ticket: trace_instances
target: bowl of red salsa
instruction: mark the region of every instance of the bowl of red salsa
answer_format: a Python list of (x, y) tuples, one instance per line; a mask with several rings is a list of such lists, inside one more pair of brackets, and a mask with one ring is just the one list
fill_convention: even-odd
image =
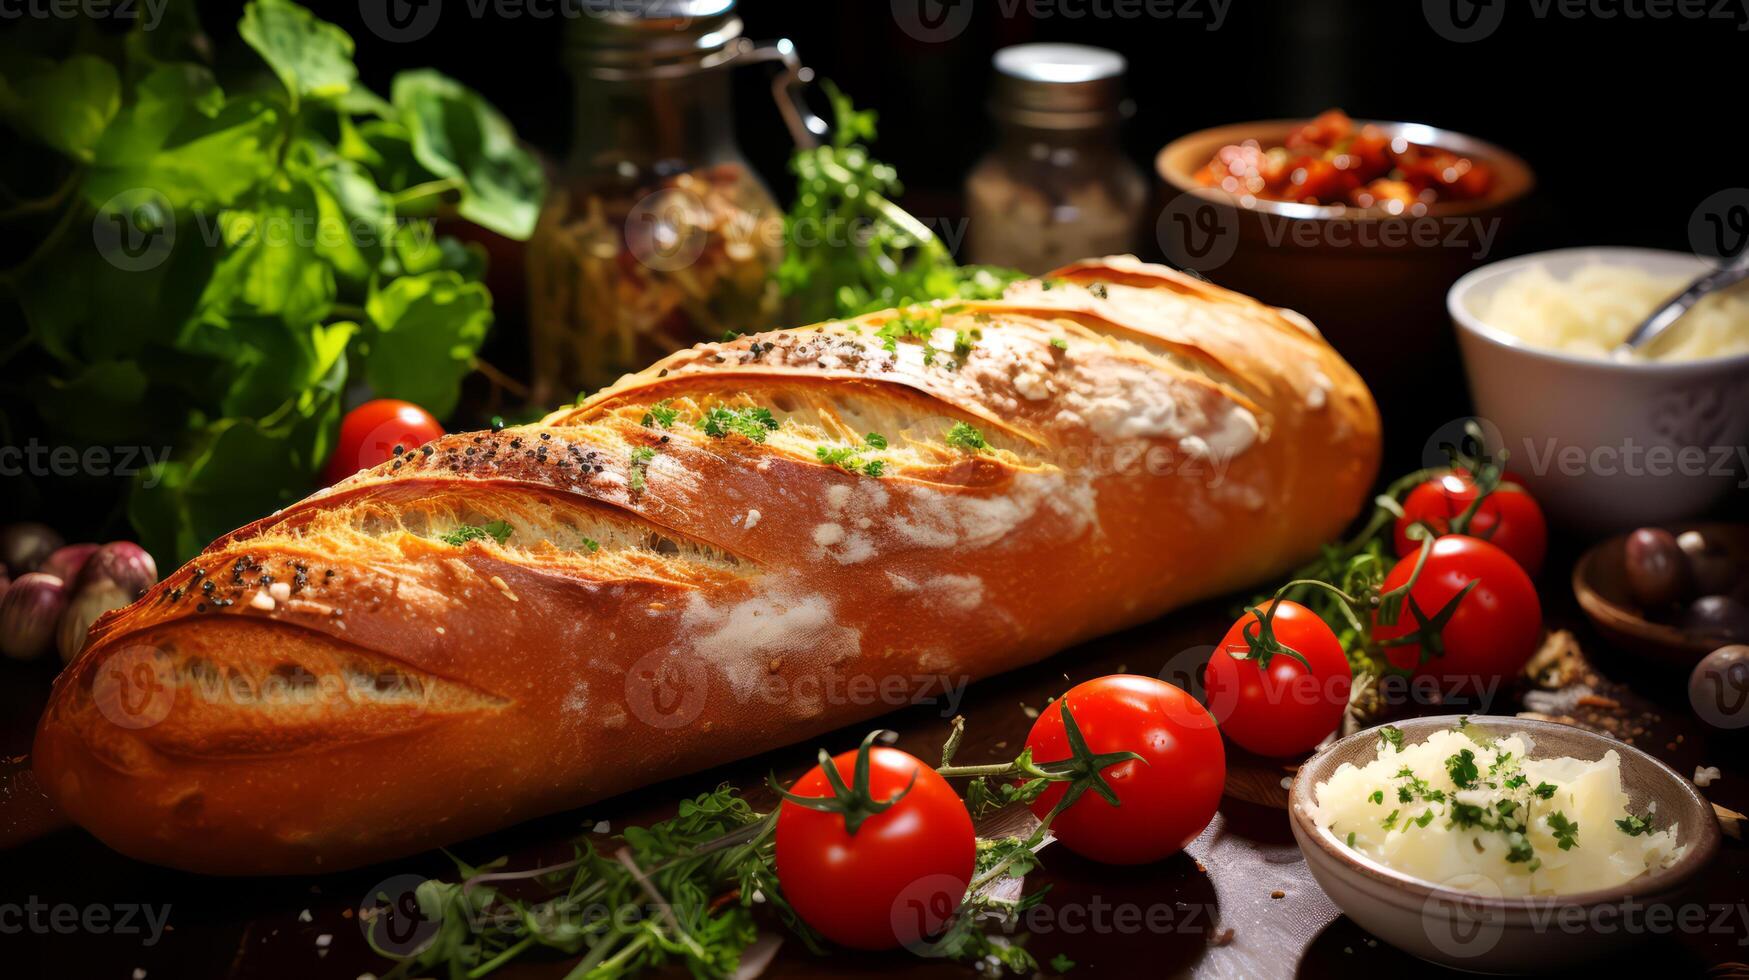
[(1246, 199), (1383, 212), (1388, 215), (1425, 214), (1436, 205), (1486, 200), (1497, 184), (1496, 165), (1473, 151), (1474, 140), (1460, 150), (1411, 140), (1414, 125), (1355, 121), (1340, 109), (1330, 109), (1311, 120), (1293, 125), (1279, 142), (1254, 136), (1220, 146), (1193, 175), (1198, 185), (1225, 193), (1244, 203)]
[(1166, 146), (1155, 160), (1163, 195), (1157, 230), (1160, 253), (1171, 263), (1192, 269), (1219, 284), (1307, 315), (1362, 374), (1405, 441), (1415, 441), (1449, 419), (1451, 406), (1465, 403), (1456, 346), (1443, 305), (1444, 294), (1463, 273), (1504, 255), (1535, 179), (1528, 165), (1513, 153), (1477, 138), (1419, 123), (1355, 119), (1334, 108), (1310, 119), (1260, 121), (1221, 126), (1185, 135)]

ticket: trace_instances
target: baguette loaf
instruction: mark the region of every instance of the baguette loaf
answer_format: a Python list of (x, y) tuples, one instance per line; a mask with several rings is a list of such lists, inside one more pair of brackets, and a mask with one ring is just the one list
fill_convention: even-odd
[(903, 704), (1280, 573), (1339, 532), (1364, 501), (1378, 467), (1379, 417), (1364, 384), (1301, 317), (1126, 256), (1083, 262), (1014, 287), (1003, 300), (915, 308), (695, 346), (531, 426), (445, 436), (222, 538), (131, 606), (103, 617), (58, 683), (35, 740), (35, 767), (47, 791), (71, 818), (123, 854), (208, 874), (309, 873), (405, 855), (817, 735)]

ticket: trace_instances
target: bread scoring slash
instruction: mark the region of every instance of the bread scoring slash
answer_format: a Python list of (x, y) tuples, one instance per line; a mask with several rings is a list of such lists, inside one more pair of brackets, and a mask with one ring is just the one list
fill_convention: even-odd
[(530, 426), (441, 437), (221, 539), (134, 604), (102, 619), (57, 685), (36, 737), (35, 769), (57, 805), (114, 849), (144, 860), (213, 874), (312, 873), (413, 853), (817, 735), (895, 708), (914, 695), (964, 684), (1285, 571), (1339, 532), (1365, 500), (1379, 461), (1379, 417), (1364, 384), (1304, 319), (1161, 267), (1118, 256), (1074, 264), (989, 302), (939, 303), (695, 346)]

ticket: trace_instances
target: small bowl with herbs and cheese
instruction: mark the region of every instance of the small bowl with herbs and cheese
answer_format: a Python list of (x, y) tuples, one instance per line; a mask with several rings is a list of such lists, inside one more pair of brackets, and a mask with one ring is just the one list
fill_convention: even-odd
[(1712, 807), (1688, 781), (1648, 754), (1603, 735), (1570, 726), (1522, 718), (1441, 716), (1411, 720), (1355, 734), (1332, 744), (1300, 766), (1289, 798), (1292, 829), (1318, 884), (1355, 923), (1410, 954), (1459, 969), (1484, 973), (1545, 971), (1569, 966), (1644, 937), (1644, 929), (1632, 928), (1635, 916), (1673, 914), (1682, 894), (1720, 846)]

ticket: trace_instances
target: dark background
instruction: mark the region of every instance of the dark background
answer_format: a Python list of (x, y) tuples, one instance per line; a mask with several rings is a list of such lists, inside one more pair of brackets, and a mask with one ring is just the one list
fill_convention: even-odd
[[(1136, 114), (1123, 133), (1128, 154), (1145, 169), (1168, 140), (1200, 128), (1240, 120), (1300, 116), (1338, 105), (1356, 116), (1424, 122), (1479, 136), (1522, 154), (1539, 173), (1542, 217), (1514, 242), (1513, 252), (1548, 246), (1610, 243), (1686, 249), (1688, 222), (1696, 206), (1712, 192), (1749, 183), (1732, 131), (1741, 116), (1725, 94), (1738, 90), (1749, 47), (1749, 13), (1732, 8), (1733, 20), (1564, 17), (1553, 7), (1540, 18), (1531, 0), (1492, 0), (1506, 9), (1498, 30), (1482, 41), (1455, 44), (1434, 32), (1420, 0), (1232, 0), (1220, 27), (1210, 31), (1210, 0), (1178, 4), (1185, 18), (1094, 16), (1125, 0), (1080, 0), (1032, 5), (1023, 0), (956, 0), (972, 12), (961, 35), (944, 43), (920, 43), (901, 30), (892, 0), (741, 0), (749, 37), (793, 39), (805, 62), (881, 115), (877, 155), (896, 166), (910, 193), (905, 203), (925, 218), (957, 213), (960, 183), (994, 135), (984, 107), (994, 49), (1035, 40), (1089, 43), (1118, 50), (1128, 58)], [(361, 72), (381, 92), (397, 68), (429, 63), (482, 90), (532, 144), (561, 157), (569, 139), (571, 82), (562, 62), (565, 19), (496, 14), (490, 0), (449, 0), (429, 35), (412, 43), (391, 43), (372, 35), (352, 2), (315, 5), (355, 35)], [(758, 68), (737, 73), (735, 100), (743, 149), (781, 198), (789, 182), (784, 169), (790, 146)], [(1587, 0), (1596, 10), (1641, 9), (1648, 0)], [(542, 11), (559, 0), (533, 0)]]
[[(1687, 249), (1697, 206), (1715, 192), (1749, 185), (1736, 135), (1742, 115), (1734, 100), (1749, 47), (1749, 0), (1582, 0), (1582, 16), (1570, 16), (1571, 0), (1479, 0), (1502, 17), (1497, 29), (1480, 41), (1454, 43), (1433, 26), (1466, 0), (1218, 0), (1111, 0), (947, 0), (741, 0), (747, 37), (792, 39), (807, 64), (880, 116), (876, 156), (895, 165), (907, 189), (901, 203), (922, 218), (949, 221), (962, 215), (962, 180), (996, 135), (986, 109), (993, 51), (1031, 41), (1080, 42), (1117, 49), (1129, 60), (1128, 87), (1137, 111), (1121, 132), (1127, 154), (1148, 174), (1158, 150), (1174, 138), (1210, 126), (1252, 119), (1303, 117), (1336, 105), (1357, 117), (1421, 122), (1480, 137), (1524, 156), (1539, 176), (1535, 195), (1486, 259), (1554, 247), (1611, 244)], [(387, 0), (309, 0), (309, 7), (351, 33), (364, 82), (381, 94), (399, 69), (433, 66), (480, 90), (556, 168), (573, 138), (572, 82), (564, 54), (577, 0), (422, 0), (438, 11), (427, 34), (402, 43), (371, 30)], [(1420, 316), (1395, 318), (1364, 293), (1343, 307), (1395, 337), (1433, 337), (1442, 346), (1410, 352), (1392, 339), (1366, 342), (1387, 358), (1400, 358), (1408, 396), (1389, 390), (1377, 370), (1362, 367), (1385, 409), (1388, 472), (1420, 465), (1428, 431), (1469, 409), (1437, 287)], [(781, 201), (789, 203), (791, 139), (771, 101), (768, 66), (739, 69), (731, 74), (740, 147)], [(526, 317), (513, 249), (494, 252), (493, 288), (499, 321), (482, 354), (515, 378), (528, 378)], [(126, 532), (119, 520), (57, 491), (0, 503), (94, 538)], [(220, 55), (255, 62), (234, 40), (241, 0), (199, 3), (206, 30), (228, 48)], [(921, 16), (963, 17), (964, 28), (949, 40), (926, 43), (905, 30)], [(11, 0), (0, 6), (0, 41), (34, 26), (16, 14), (51, 0)], [(477, 380), (453, 427), (482, 426), (492, 413)], [(1676, 3), (1709, 16), (1630, 17), (1623, 12)], [(1138, 249), (1145, 258), (1160, 258), (1156, 241), (1146, 234)], [(1338, 338), (1341, 324), (1322, 311), (1315, 318)], [(1158, 202), (1137, 223), (1153, 229)], [(8, 144), (0, 130), (0, 154), (26, 151)], [(1253, 288), (1267, 301), (1298, 304)], [(0, 241), (0, 252), (30, 243)]]

